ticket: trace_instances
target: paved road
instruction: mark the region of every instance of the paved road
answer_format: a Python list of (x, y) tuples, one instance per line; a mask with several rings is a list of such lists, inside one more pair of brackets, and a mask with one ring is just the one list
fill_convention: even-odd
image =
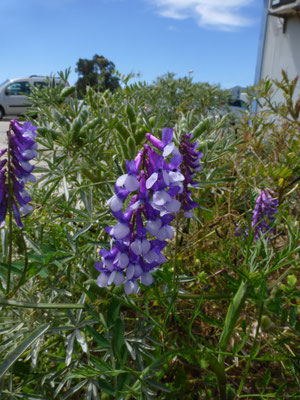
[(8, 119), (4, 118), (4, 119), (0, 121), (0, 149), (7, 147), (7, 137), (6, 133), (9, 127), (9, 123), (10, 119)]

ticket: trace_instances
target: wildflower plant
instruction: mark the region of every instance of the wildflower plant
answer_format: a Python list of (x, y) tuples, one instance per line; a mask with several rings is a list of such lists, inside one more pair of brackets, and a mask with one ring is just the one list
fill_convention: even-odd
[[(0, 180), (1, 208), (7, 226), (1, 228), (0, 287), (1, 327), (0, 398), (78, 398), (146, 399), (196, 398), (221, 399), (254, 397), (289, 398), (297, 396), (299, 385), (297, 357), (299, 350), (299, 321), (297, 310), (299, 295), (299, 228), (298, 141), (286, 147), (286, 131), (272, 126), (285, 140), (272, 160), (274, 143), (267, 133), (269, 124), (262, 121), (236, 129), (226, 123), (226, 117), (200, 117), (198, 112), (179, 115), (178, 110), (168, 119), (163, 110), (170, 109), (167, 99), (163, 109), (157, 102), (149, 103), (139, 94), (143, 89), (127, 85), (124, 91), (97, 93), (89, 89), (82, 108), (69, 90), (47, 88), (32, 92), (34, 96), (32, 114), (39, 116), (38, 140), (43, 146), (41, 172), (43, 185), (36, 186), (32, 196), (41, 205), (34, 218), (22, 218), (30, 204), (24, 193), (27, 182), (33, 179), (29, 158), (36, 152), (34, 142), (25, 148), (13, 143), (1, 152)], [(250, 189), (259, 185), (275, 188), (257, 199), (257, 207), (250, 214), (248, 231), (241, 232), (248, 240), (232, 240), (232, 222), (248, 212)], [(116, 220), (107, 229), (111, 244), (98, 241), (107, 209), (101, 200), (110, 198), (108, 204)], [(162, 286), (149, 287), (145, 294), (133, 297), (120, 293), (124, 284), (125, 293), (134, 293), (140, 284), (150, 284), (156, 275)], [(9, 134), (18, 140), (18, 132), (35, 141), (33, 126), (24, 134), (25, 124), (11, 125)], [(276, 197), (281, 205), (280, 231), (272, 240), (272, 246), (265, 238), (272, 234), (276, 216)], [(112, 157), (127, 166), (117, 180), (111, 167)], [(12, 200), (15, 204), (27, 229), (20, 229), (14, 222)], [(118, 290), (100, 290), (93, 279), (98, 277), (99, 286), (120, 285)], [(196, 104), (206, 99), (189, 92), (189, 99)], [(199, 186), (198, 206), (191, 194), (197, 182)], [(199, 147), (205, 153), (200, 180), (196, 174), (201, 169)], [(101, 246), (99, 262), (94, 268), (96, 244)], [(161, 127), (174, 125), (178, 136), (167, 127), (160, 138)], [(300, 133), (298, 120), (288, 131)], [(168, 245), (174, 246), (174, 254), (165, 262), (171, 252), (165, 253)], [(182, 226), (184, 218), (192, 216), (193, 211), (197, 217)], [(268, 137), (268, 150), (260, 139)], [(14, 186), (13, 177), (21, 186)], [(255, 229), (260, 237), (255, 241)], [(113, 196), (110, 189), (115, 184)]]
[[(32, 173), (35, 167), (29, 162), (37, 156), (37, 144), (35, 140), (37, 133), (36, 127), (30, 122), (26, 122), (22, 125), (16, 120), (10, 121), (10, 127), (7, 133), (8, 143), (8, 147), (0, 151), (0, 156), (7, 155), (0, 163), (0, 227), (5, 226), (7, 213), (9, 217), (8, 234), (9, 249), (8, 256), (8, 263), (7, 282), (6, 289), (9, 294), (10, 287), (12, 260), (12, 217), (14, 217), (17, 225), (22, 228), (23, 224), (21, 219), (21, 215), (27, 215), (33, 208), (28, 203), (32, 200), (29, 194), (25, 189), (26, 182), (35, 182), (36, 179)], [(27, 272), (25, 267), (23, 272)]]
[(4, 226), (7, 212), (10, 206), (11, 206), (16, 223), (19, 227), (23, 227), (20, 214), (27, 215), (33, 208), (28, 203), (32, 200), (25, 188), (25, 182), (35, 182), (36, 178), (32, 174), (34, 167), (29, 161), (37, 156), (37, 144), (35, 138), (37, 134), (36, 127), (30, 122), (26, 122), (22, 125), (16, 120), (12, 120), (10, 124), (10, 128), (7, 133), (8, 139), (8, 148), (1, 150), (0, 155), (8, 154), (8, 158), (4, 158), (0, 163), (0, 226)]
[(197, 206), (196, 202), (192, 200), (189, 185), (197, 185), (193, 179), (195, 172), (201, 169), (199, 161), (202, 156), (202, 152), (197, 152), (196, 145), (191, 142), (192, 134), (182, 136), (178, 149), (173, 140), (173, 130), (169, 128), (163, 128), (161, 140), (150, 133), (145, 135), (148, 142), (144, 145), (143, 150), (139, 151), (135, 159), (131, 161), (126, 160), (127, 173), (118, 178), (115, 185), (115, 195), (108, 201), (113, 215), (117, 221), (115, 225), (104, 229), (112, 237), (110, 250), (101, 249), (100, 254), (102, 258), (101, 262), (96, 262), (95, 266), (100, 273), (97, 282), (100, 287), (105, 287), (113, 283), (117, 286), (124, 284), (124, 289), (126, 294), (136, 293), (138, 289), (137, 279), (146, 286), (151, 285), (153, 281), (152, 272), (167, 260), (162, 252), (167, 244), (167, 240), (173, 238), (173, 228), (170, 224), (182, 207), (186, 217), (192, 217), (191, 210)]
[[(271, 193), (268, 189), (263, 189), (257, 197), (255, 206), (252, 212), (251, 229), (253, 232), (255, 241), (259, 239), (260, 236), (267, 238), (274, 232), (274, 228), (272, 226), (275, 220), (275, 216), (278, 212), (279, 203), (277, 198), (273, 197)], [(244, 237), (249, 235), (249, 228), (242, 229), (237, 223), (235, 231), (235, 236), (239, 237), (243, 235)]]
[(254, 231), (254, 235), (256, 240), (258, 239), (260, 234), (266, 235), (275, 231), (271, 226), (274, 221), (275, 217), (274, 216), (278, 211), (279, 204), (277, 199), (273, 197), (268, 189), (263, 189), (257, 198), (255, 207), (253, 213), (251, 226)]

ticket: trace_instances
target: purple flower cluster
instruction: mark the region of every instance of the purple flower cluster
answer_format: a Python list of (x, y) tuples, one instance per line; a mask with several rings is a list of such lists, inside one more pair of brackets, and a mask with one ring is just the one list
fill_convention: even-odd
[(183, 134), (179, 146), (179, 152), (183, 155), (182, 172), (185, 178), (183, 185), (183, 191), (179, 198), (181, 202), (186, 217), (191, 217), (192, 215), (191, 210), (198, 207), (198, 203), (191, 199), (191, 192), (188, 187), (189, 186), (195, 187), (198, 184), (192, 180), (196, 172), (197, 171), (201, 170), (200, 160), (203, 156), (203, 152), (197, 152), (198, 143), (191, 143), (192, 133), (188, 134), (189, 135)]
[[(35, 178), (32, 174), (34, 167), (29, 161), (37, 156), (37, 144), (35, 138), (37, 134), (36, 127), (30, 122), (26, 122), (22, 125), (16, 120), (12, 120), (10, 124), (10, 129), (7, 133), (8, 137), (8, 149), (0, 150), (0, 157), (8, 150), (10, 163), (7, 159), (3, 159), (0, 163), (0, 226), (4, 226), (8, 207), (9, 193), (9, 177), (11, 185), (11, 205), (15, 220), (18, 226), (23, 227), (20, 214), (26, 215), (33, 209), (28, 203), (32, 200), (25, 188), (25, 182), (35, 182)], [(7, 165), (7, 168), (3, 168)]]
[[(173, 228), (170, 224), (174, 218), (174, 214), (179, 213), (182, 204), (184, 210), (188, 211), (196, 206), (190, 198), (190, 193), (187, 188), (187, 184), (195, 184), (192, 180), (194, 173), (193, 169), (199, 169), (198, 161), (201, 155), (195, 151), (195, 146), (188, 141), (191, 137), (185, 134), (181, 146), (182, 155), (173, 142), (173, 130), (169, 128), (163, 128), (161, 140), (149, 133), (145, 134), (148, 142), (133, 161), (126, 161), (127, 173), (118, 178), (115, 187), (115, 194), (108, 202), (112, 213), (118, 222), (114, 226), (106, 228), (106, 232), (112, 237), (110, 251), (101, 248), (100, 253), (102, 260), (94, 265), (101, 272), (97, 280), (99, 287), (105, 287), (113, 283), (117, 286), (124, 284), (124, 289), (126, 294), (136, 293), (138, 288), (137, 279), (146, 286), (150, 285), (153, 281), (151, 273), (167, 260), (161, 252), (167, 244), (167, 239), (173, 239)], [(123, 213), (123, 208), (125, 201), (127, 206)], [(184, 166), (182, 173), (180, 166)]]
[(275, 218), (274, 216), (278, 211), (279, 204), (277, 199), (273, 197), (268, 189), (261, 190), (261, 192), (256, 201), (256, 204), (253, 213), (251, 226), (254, 231), (254, 235), (256, 240), (258, 239), (260, 234), (267, 235), (275, 230), (269, 227), (273, 222)]

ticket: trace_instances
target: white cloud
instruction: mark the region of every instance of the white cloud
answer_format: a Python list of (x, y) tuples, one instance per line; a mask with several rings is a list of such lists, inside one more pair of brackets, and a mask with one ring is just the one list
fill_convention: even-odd
[(194, 18), (200, 26), (209, 26), (224, 30), (231, 30), (235, 28), (248, 26), (252, 24), (253, 21), (242, 15), (241, 10), (254, 1), (252, 0), (147, 0), (157, 7), (158, 13), (160, 16), (179, 20), (180, 19)]

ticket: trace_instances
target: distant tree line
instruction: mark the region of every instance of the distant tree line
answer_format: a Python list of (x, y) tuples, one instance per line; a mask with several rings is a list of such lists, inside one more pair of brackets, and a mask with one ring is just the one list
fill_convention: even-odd
[(115, 64), (111, 61), (101, 55), (95, 54), (91, 60), (85, 59), (80, 58), (77, 63), (77, 66), (75, 70), (78, 73), (79, 77), (76, 83), (76, 85), (79, 97), (84, 97), (86, 93), (87, 86), (90, 86), (97, 90), (101, 92), (108, 89), (113, 91), (120, 86), (119, 79), (114, 73), (115, 68)]

